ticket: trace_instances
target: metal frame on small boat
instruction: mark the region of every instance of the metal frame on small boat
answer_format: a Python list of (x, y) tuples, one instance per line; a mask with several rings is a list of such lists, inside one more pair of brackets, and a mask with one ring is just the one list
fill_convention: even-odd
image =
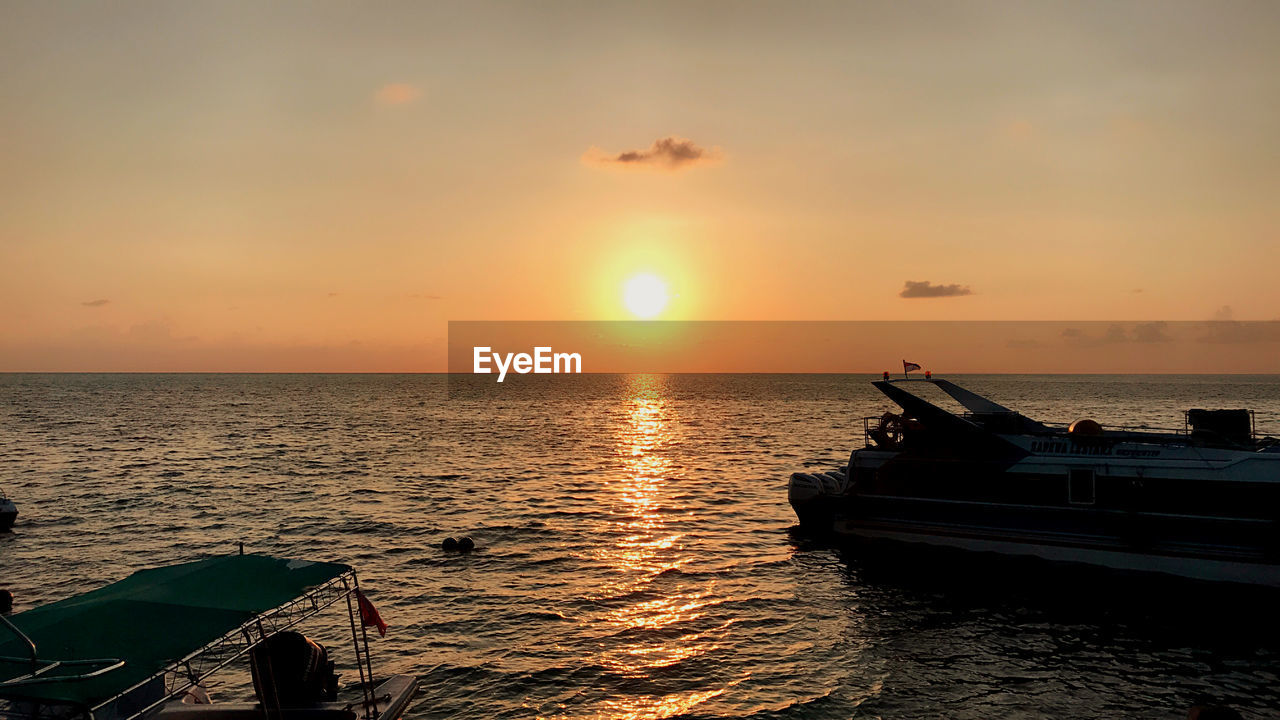
[[(35, 720), (133, 720), (153, 716), (219, 671), (273, 637), (345, 599), (362, 695), (359, 716), (366, 720), (396, 720), (416, 689), (416, 679), (399, 675), (382, 686), (395, 690), (396, 697), (386, 697), (375, 687), (366, 626), (356, 617), (360, 586), (355, 570), (346, 565), (282, 559), (243, 554), (142, 571), (104, 588), (0, 620), (14, 638), (6, 641), (0, 631), (0, 718)], [(40, 658), (37, 642), (45, 635), (54, 646), (71, 642), (56, 629), (63, 622), (94, 628), (109, 620), (127, 623), (134, 639), (155, 631), (151, 618), (138, 616), (137, 611), (149, 607), (188, 608), (211, 617), (205, 628), (221, 623), (224, 628), (176, 656), (147, 665), (147, 651), (113, 657)], [(335, 707), (255, 709), (242, 705), (185, 705), (190, 714), (210, 718), (251, 717), (334, 717)], [(242, 602), (181, 596), (176, 583), (189, 593), (199, 580), (198, 572), (216, 570), (212, 583), (250, 573), (239, 580), (252, 594)], [(144, 574), (171, 571), (173, 577), (141, 578)], [(286, 581), (283, 577), (306, 568), (308, 574)], [(112, 684), (113, 674), (129, 666), (130, 673), (119, 673), (120, 681)], [(258, 579), (275, 585), (265, 588), (252, 584)], [(120, 627), (106, 632), (120, 636)]]

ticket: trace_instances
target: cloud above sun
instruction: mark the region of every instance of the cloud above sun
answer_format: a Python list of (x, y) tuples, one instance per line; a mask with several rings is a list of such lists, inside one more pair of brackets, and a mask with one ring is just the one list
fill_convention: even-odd
[(389, 107), (400, 106), (415, 102), (421, 95), (421, 90), (415, 86), (405, 83), (390, 83), (381, 87), (375, 94), (375, 100), (379, 105)]
[(903, 289), (898, 295), (903, 298), (929, 298), (962, 296), (974, 294), (968, 286), (963, 286), (958, 284), (936, 285), (928, 281), (906, 281)]
[(581, 157), (584, 163), (601, 167), (622, 168), (651, 169), (674, 171), (689, 168), (697, 165), (713, 163), (721, 159), (721, 153), (718, 148), (707, 149), (699, 146), (690, 140), (673, 136), (657, 139), (648, 149), (629, 150), (618, 153), (609, 153), (593, 146)]

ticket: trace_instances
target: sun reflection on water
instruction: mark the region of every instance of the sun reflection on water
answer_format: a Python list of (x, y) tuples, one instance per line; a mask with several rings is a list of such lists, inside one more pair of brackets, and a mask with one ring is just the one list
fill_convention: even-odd
[(630, 698), (614, 701), (606, 701), (601, 717), (628, 720), (656, 720), (685, 714), (695, 706), (705, 701), (724, 693), (727, 687), (723, 687), (710, 690), (670, 695), (659, 698)]
[(677, 546), (683, 534), (667, 530), (663, 517), (663, 494), (674, 464), (669, 455), (670, 450), (678, 441), (675, 412), (664, 393), (665, 377), (656, 375), (629, 376), (622, 422), (616, 432), (615, 453), (621, 461), (621, 476), (612, 483), (616, 491), (611, 534), (618, 536), (614, 544), (601, 549), (602, 559), (618, 566), (620, 570), (619, 585), (607, 589), (611, 594), (643, 584), (653, 576), (679, 567), (682, 563)]
[(707, 608), (721, 602), (714, 594), (714, 580), (694, 583), (678, 574), (692, 559), (686, 532), (668, 523), (679, 508), (673, 500), (677, 464), (671, 455), (681, 442), (678, 418), (667, 392), (665, 375), (630, 375), (614, 444), (621, 471), (611, 483), (613, 502), (610, 521), (602, 530), (610, 538), (597, 553), (597, 559), (615, 569), (614, 579), (599, 590), (596, 597), (607, 608), (595, 621), (612, 640), (604, 646), (598, 661), (613, 674), (639, 681), (654, 681), (653, 692), (606, 700), (596, 707), (596, 716), (637, 720), (673, 717), (725, 692), (728, 686), (683, 688), (675, 693), (655, 679), (663, 670), (717, 649), (719, 639), (728, 623), (719, 622), (708, 629), (704, 616)]

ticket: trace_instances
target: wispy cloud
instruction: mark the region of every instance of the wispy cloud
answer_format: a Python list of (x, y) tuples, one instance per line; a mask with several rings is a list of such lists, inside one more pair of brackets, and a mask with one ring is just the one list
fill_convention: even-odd
[(1261, 343), (1280, 343), (1280, 320), (1260, 321), (1238, 321), (1234, 319), (1234, 309), (1228, 305), (1222, 305), (1214, 311), (1211, 320), (1203, 324), (1204, 332), (1196, 339), (1200, 342), (1205, 343), (1240, 344)]
[(1044, 344), (1037, 340), (1029, 338), (1012, 338), (1006, 342), (1006, 347), (1013, 349), (1032, 349), (1042, 347)]
[(1173, 339), (1166, 332), (1167, 324), (1161, 321), (1153, 322), (1139, 323), (1132, 328), (1132, 337), (1135, 342), (1149, 343), (1160, 342), (1169, 342)]
[(1095, 347), (1125, 343), (1164, 343), (1174, 341), (1167, 332), (1168, 326), (1164, 321), (1137, 323), (1128, 328), (1120, 324), (1111, 324), (1102, 336), (1092, 336), (1078, 328), (1066, 328), (1060, 334), (1067, 345), (1075, 347)]
[(418, 99), (421, 95), (421, 91), (418, 87), (405, 83), (390, 83), (381, 87), (375, 94), (375, 101), (381, 106), (399, 106), (411, 103)]
[(930, 298), (963, 296), (973, 294), (969, 287), (957, 284), (935, 285), (929, 281), (906, 281), (903, 289), (898, 295), (903, 298)]
[(699, 146), (690, 140), (672, 136), (656, 140), (649, 148), (641, 150), (630, 150), (615, 154), (609, 153), (595, 147), (590, 148), (583, 156), (584, 163), (607, 167), (657, 169), (673, 171), (717, 161), (722, 156), (718, 148), (707, 149)]
[(1204, 334), (1197, 338), (1200, 342), (1211, 343), (1275, 343), (1280, 342), (1280, 321), (1239, 321), (1218, 319), (1204, 323), (1205, 329)]
[(1061, 336), (1067, 345), (1078, 348), (1089, 348), (1126, 342), (1127, 337), (1123, 328), (1113, 323), (1102, 336), (1093, 336), (1078, 328), (1066, 328), (1061, 332)]
[(106, 299), (95, 299), (97, 300), (85, 301), (80, 304), (87, 307), (101, 307), (106, 305), (110, 303), (110, 300)]

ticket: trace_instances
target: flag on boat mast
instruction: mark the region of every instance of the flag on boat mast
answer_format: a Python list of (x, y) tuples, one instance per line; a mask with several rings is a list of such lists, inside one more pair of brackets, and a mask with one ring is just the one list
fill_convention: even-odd
[(909, 378), (909, 372), (915, 370), (921, 369), (920, 365), (916, 363), (903, 360), (904, 378)]
[(355, 593), (363, 627), (376, 627), (380, 636), (385, 636), (388, 625), (381, 617), (379, 612), (373, 604), (364, 594), (359, 588), (355, 588)]

